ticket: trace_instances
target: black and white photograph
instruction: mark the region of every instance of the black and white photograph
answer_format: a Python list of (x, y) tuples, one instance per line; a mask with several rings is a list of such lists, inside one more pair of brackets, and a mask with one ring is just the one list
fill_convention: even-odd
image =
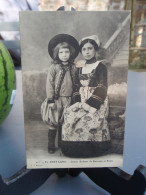
[(118, 167), (123, 165), (124, 136), (125, 132), (126, 110), (127, 82), (129, 50), (130, 22), (130, 11), (31, 11), (33, 12), (25, 11), (19, 13), (20, 21), (21, 55), (22, 63), (22, 76), (24, 120), (26, 147), (26, 156), (27, 168), (70, 168), (93, 167)]

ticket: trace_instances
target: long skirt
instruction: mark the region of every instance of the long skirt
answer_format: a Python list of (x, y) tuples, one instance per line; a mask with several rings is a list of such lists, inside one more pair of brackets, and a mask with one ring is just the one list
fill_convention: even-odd
[(99, 110), (96, 110), (91, 112), (89, 107), (86, 108), (85, 104), (79, 102), (69, 107), (64, 110), (64, 122), (62, 128), (62, 150), (65, 155), (75, 157), (85, 157), (96, 156), (100, 155), (105, 152), (109, 148), (110, 140), (110, 136), (107, 118), (108, 118), (109, 108), (108, 102), (108, 98), (107, 96), (103, 104), (101, 105)]

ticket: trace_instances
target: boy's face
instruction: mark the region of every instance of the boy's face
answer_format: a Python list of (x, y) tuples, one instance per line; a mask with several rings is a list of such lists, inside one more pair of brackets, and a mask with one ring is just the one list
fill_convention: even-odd
[(63, 62), (67, 62), (69, 60), (70, 56), (70, 50), (67, 48), (60, 48), (58, 54), (59, 59)]

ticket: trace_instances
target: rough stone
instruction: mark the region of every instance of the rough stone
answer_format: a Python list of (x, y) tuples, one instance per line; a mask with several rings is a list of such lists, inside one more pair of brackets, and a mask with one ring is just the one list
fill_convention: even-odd
[(123, 127), (119, 127), (119, 128), (114, 129), (116, 130), (111, 130), (110, 133), (112, 139), (116, 139), (120, 140), (124, 139), (124, 128)]

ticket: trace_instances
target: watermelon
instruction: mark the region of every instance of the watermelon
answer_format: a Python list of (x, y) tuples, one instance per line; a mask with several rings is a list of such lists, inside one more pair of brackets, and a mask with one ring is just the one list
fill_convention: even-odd
[(2, 123), (10, 111), (13, 104), (15, 94), (16, 90), (16, 81), (14, 65), (10, 55), (8, 51), (2, 43), (1, 41), (0, 44), (0, 123)]

